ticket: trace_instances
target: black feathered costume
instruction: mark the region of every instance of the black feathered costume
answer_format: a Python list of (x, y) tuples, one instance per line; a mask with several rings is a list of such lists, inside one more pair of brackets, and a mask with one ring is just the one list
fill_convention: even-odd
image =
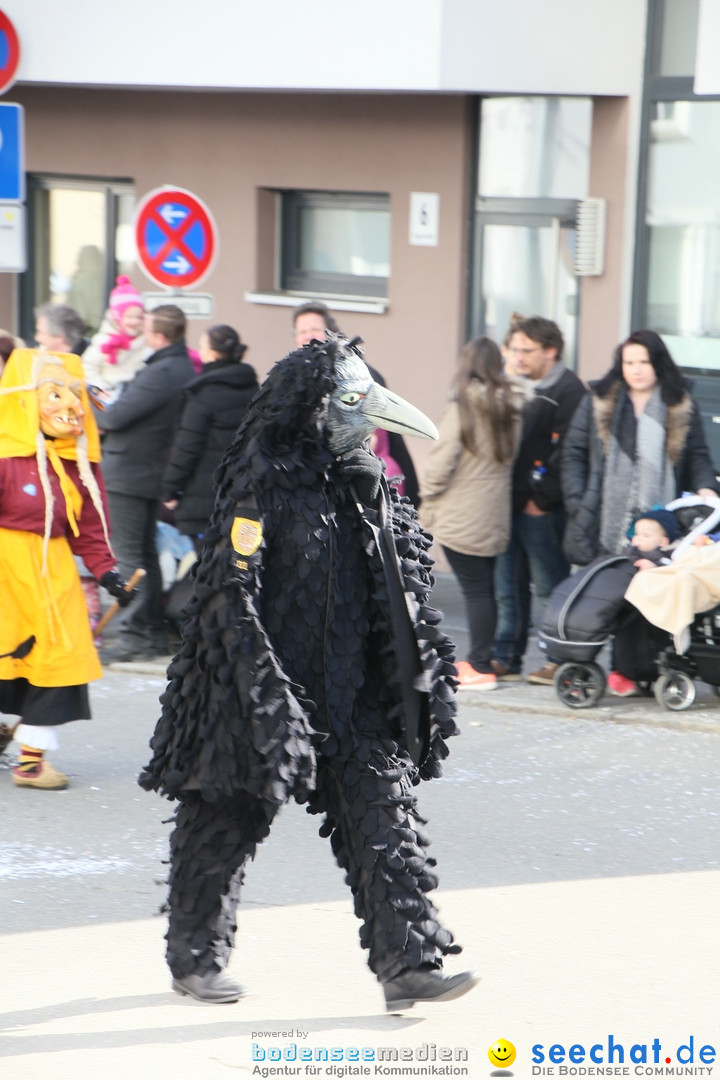
[(340, 340), (305, 346), (278, 363), (258, 392), (216, 476), (218, 493), (183, 630), (183, 645), (170, 666), (162, 713), (151, 743), (153, 755), (139, 782), (179, 802), (172, 836), (167, 959), (175, 979), (225, 968), (232, 947), (243, 866), (266, 836), (279, 806), (292, 798), (325, 817), (319, 833), (326, 836), (352, 890), (371, 970), (385, 983), (404, 969), (442, 965), (443, 954), (460, 951), (427, 896), (437, 883), (412, 788), (418, 781), (440, 775), (448, 737), (456, 734), (453, 649), (428, 601), (432, 581), (429, 537), (420, 530), (412, 504), (388, 488), (375, 457), (357, 444), (341, 455), (329, 449), (329, 404), (343, 356), (357, 363), (357, 345)]

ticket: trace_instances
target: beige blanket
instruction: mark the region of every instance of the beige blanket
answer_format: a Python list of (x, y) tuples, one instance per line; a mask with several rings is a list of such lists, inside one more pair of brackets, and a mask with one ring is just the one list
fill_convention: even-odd
[(680, 654), (686, 652), (690, 642), (689, 628), (696, 614), (711, 609), (720, 603), (720, 543), (697, 547), (691, 547), (680, 553), (674, 561), (668, 565), (639, 571), (631, 581), (625, 595), (627, 600), (635, 606), (648, 621), (673, 635), (676, 651)]

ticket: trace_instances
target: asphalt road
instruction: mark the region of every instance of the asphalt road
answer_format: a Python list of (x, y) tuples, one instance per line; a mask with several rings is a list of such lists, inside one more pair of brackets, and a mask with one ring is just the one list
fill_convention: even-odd
[[(455, 890), (494, 886), (718, 869), (720, 865), (720, 812), (717, 795), (720, 754), (719, 734), (630, 723), (605, 723), (600, 715), (497, 709), (498, 691), (494, 706), (477, 695), (460, 698), (462, 736), (454, 740), (445, 778), (419, 787), (420, 809), (428, 821), (442, 889)], [(0, 855), (0, 906), (4, 933), (149, 918), (164, 900), (163, 874), (172, 804), (140, 789), (136, 783), (156, 717), (163, 678), (112, 670), (92, 689), (94, 721), (68, 725), (61, 733), (62, 744), (52, 760), (71, 776), (71, 787), (62, 793), (14, 789), (7, 763), (0, 770), (0, 819), (5, 826)], [(291, 905), (346, 897), (346, 887), (326, 841), (317, 837), (318, 821), (293, 804), (281, 811), (270, 838), (248, 870), (243, 902), (247, 905)]]

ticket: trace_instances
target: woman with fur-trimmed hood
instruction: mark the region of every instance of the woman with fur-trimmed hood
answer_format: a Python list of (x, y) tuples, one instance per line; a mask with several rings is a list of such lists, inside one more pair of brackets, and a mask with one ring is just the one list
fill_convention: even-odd
[(637, 330), (616, 348), (612, 369), (592, 387), (577, 409), (563, 443), (561, 475), (563, 497), (568, 519), (564, 543), (565, 554), (572, 564), (585, 565), (598, 555), (615, 553), (624, 545), (628, 526), (647, 508), (668, 503), (684, 491), (697, 493), (703, 497), (717, 497), (717, 481), (704, 436), (700, 414), (681, 372), (673, 360), (660, 336), (652, 330)]
[[(596, 557), (619, 552), (627, 541), (628, 527), (651, 507), (663, 506), (684, 492), (696, 492), (702, 497), (716, 497), (717, 481), (704, 436), (701, 417), (684, 378), (660, 336), (650, 329), (633, 332), (615, 351), (613, 367), (592, 387), (577, 409), (564, 439), (561, 463), (561, 482), (567, 520), (563, 549), (570, 562), (583, 567)], [(607, 679), (610, 692), (622, 698), (640, 693), (638, 682), (652, 680), (658, 644), (651, 628), (639, 615), (616, 632), (613, 643), (612, 669)]]

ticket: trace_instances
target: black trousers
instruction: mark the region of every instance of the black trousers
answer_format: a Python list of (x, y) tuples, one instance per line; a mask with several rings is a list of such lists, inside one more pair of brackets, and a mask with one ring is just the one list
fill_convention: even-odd
[(668, 633), (647, 621), (638, 611), (627, 604), (627, 608), (620, 623), (615, 632), (612, 645), (612, 669), (636, 682), (652, 682), (657, 674), (657, 659), (662, 648), (667, 647), (669, 640)]
[(442, 545), (443, 550), (463, 593), (470, 643), (467, 659), (473, 668), (482, 673), (493, 673), (491, 662), (497, 620), (497, 609), (494, 580), (496, 557), (473, 556), (461, 553)]
[[(413, 768), (407, 756), (398, 756), (391, 740), (371, 746), (360, 739), (360, 759), (319, 758), (317, 786), (307, 810), (326, 816), (319, 834), (330, 837), (332, 849), (353, 893), (356, 915), (362, 920), (361, 945), (369, 951), (369, 967), (383, 983), (405, 969), (428, 964), (441, 967), (444, 953), (461, 951), (450, 933), (439, 925), (436, 911), (426, 894), (438, 884), (430, 869), (435, 863), (427, 854), (428, 838), (423, 834), (410, 781)], [(172, 833), (167, 961), (175, 978), (225, 968), (234, 943), (237, 907), (246, 864), (268, 833), (277, 808), (258, 798), (241, 795), (210, 803), (190, 791), (178, 808)]]
[(163, 630), (162, 579), (156, 540), (157, 520), (157, 500), (127, 495), (109, 491), (107, 495), (111, 518), (113, 547), (117, 558), (120, 572), (127, 580), (136, 569), (144, 568), (147, 574), (140, 585), (140, 595), (122, 618), (122, 629), (148, 637)]

